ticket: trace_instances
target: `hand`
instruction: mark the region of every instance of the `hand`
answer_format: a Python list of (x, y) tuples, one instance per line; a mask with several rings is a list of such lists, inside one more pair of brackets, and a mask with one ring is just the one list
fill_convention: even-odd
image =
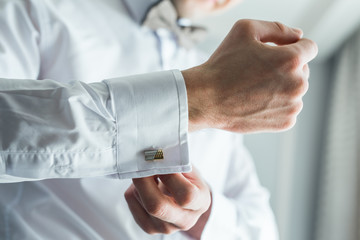
[[(182, 72), (184, 77), (188, 94), (189, 118), (189, 131), (198, 130), (204, 128), (216, 128), (243, 133), (263, 131), (276, 131), (288, 129), (294, 125), (298, 114), (302, 108), (302, 98), (308, 88), (309, 69), (307, 63), (317, 55), (317, 45), (309, 39), (301, 39), (302, 34), (301, 30), (290, 28), (279, 23), (250, 20), (240, 20), (233, 27), (228, 35), (206, 63)], [(277, 46), (269, 46), (266, 42), (274, 42)]]
[[(198, 236), (202, 231), (210, 212), (211, 196), (208, 185), (202, 179), (195, 168), (191, 173), (180, 173), (133, 179), (133, 184), (129, 187), (125, 193), (125, 197), (132, 215), (139, 226), (146, 232), (150, 234), (154, 234), (158, 233), (169, 234), (180, 230), (185, 231), (191, 229), (189, 232), (193, 237)], [(198, 223), (198, 227), (194, 226)], [(198, 221), (200, 217), (201, 221)]]

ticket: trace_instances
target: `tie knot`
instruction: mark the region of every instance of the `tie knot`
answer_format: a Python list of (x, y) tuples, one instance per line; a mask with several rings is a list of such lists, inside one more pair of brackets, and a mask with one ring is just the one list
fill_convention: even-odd
[(162, 0), (150, 8), (145, 17), (143, 22), (143, 26), (149, 27), (150, 29), (155, 30), (162, 28), (167, 29), (174, 33), (177, 39), (178, 44), (188, 49), (192, 48), (195, 44), (201, 41), (206, 35), (206, 29), (202, 27), (194, 26), (191, 25), (190, 21), (186, 21), (183, 19), (179, 19), (177, 12), (175, 7), (170, 0)]

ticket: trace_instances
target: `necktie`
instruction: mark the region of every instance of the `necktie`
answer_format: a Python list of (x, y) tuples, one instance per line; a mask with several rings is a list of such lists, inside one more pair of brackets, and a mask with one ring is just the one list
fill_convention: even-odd
[(206, 35), (206, 29), (202, 27), (186, 25), (180, 25), (178, 19), (177, 12), (174, 6), (170, 0), (162, 0), (149, 9), (149, 10), (143, 21), (143, 26), (149, 27), (150, 29), (155, 30), (162, 28), (167, 29), (171, 31), (176, 35), (178, 43), (182, 46), (188, 49), (192, 48), (195, 44), (201, 41)]

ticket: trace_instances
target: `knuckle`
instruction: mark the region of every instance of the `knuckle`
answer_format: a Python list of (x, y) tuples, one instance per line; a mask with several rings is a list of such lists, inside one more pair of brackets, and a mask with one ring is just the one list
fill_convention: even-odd
[(302, 95), (306, 93), (308, 91), (309, 87), (309, 81), (308, 83), (307, 79), (302, 79), (300, 87), (301, 89)]
[(318, 47), (316, 43), (312, 40), (308, 39), (305, 39), (308, 41), (311, 48), (311, 52), (312, 50), (315, 54), (316, 56), (318, 53)]
[(303, 107), (303, 105), (302, 101), (300, 101), (296, 103), (291, 106), (289, 110), (289, 117), (291, 117), (295, 116), (299, 114)]
[(150, 235), (158, 233), (158, 231), (157, 231), (153, 221), (148, 221), (147, 219), (139, 217), (136, 217), (135, 219), (137, 223), (143, 231)]
[(283, 73), (287, 73), (292, 72), (298, 68), (299, 65), (300, 67), (301, 61), (301, 57), (292, 49), (288, 48), (284, 48), (280, 51), (277, 51), (277, 53), (280, 53), (275, 61), (272, 62), (276, 65), (274, 66), (277, 70), (278, 69)]
[(176, 231), (177, 230), (172, 227), (170, 227), (166, 224), (162, 224), (161, 229), (161, 233), (166, 234), (168, 235), (173, 233), (176, 232)]
[(288, 58), (287, 60), (286, 58), (286, 65), (291, 69), (289, 70), (294, 70), (298, 68), (301, 64), (301, 56), (298, 54), (292, 51), (289, 51)]
[(302, 78), (292, 78), (292, 80), (290, 76), (290, 81), (287, 81), (284, 85), (281, 92), (288, 100), (292, 101), (298, 99), (298, 98), (303, 96), (307, 92), (309, 85), (308, 81)]
[(134, 197), (133, 193), (129, 188), (126, 192), (125, 190), (124, 196), (127, 202), (132, 201)]
[(168, 235), (172, 233), (172, 230), (168, 228), (164, 228), (161, 232), (164, 234)]
[[(281, 49), (281, 54), (278, 55), (278, 61), (274, 62), (277, 63), (281, 70), (287, 72), (292, 71), (296, 69), (300, 66), (301, 62), (301, 57), (299, 53), (294, 48), (291, 48), (285, 47)], [(280, 53), (280, 51), (277, 51), (277, 53)]]
[(291, 117), (293, 118), (290, 118), (285, 121), (285, 126), (284, 124), (285, 129), (289, 129), (293, 127), (296, 123), (297, 118), (295, 117)]
[(168, 223), (163, 221), (155, 220), (156, 221), (152, 223), (154, 224), (149, 225), (149, 227), (143, 227), (143, 230), (149, 234), (160, 234), (158, 233), (165, 234), (171, 234), (177, 231), (178, 231), (178, 229), (172, 225), (171, 225)]
[(296, 123), (296, 117), (289, 117), (287, 118), (279, 124), (279, 128), (282, 130), (287, 130), (292, 128)]
[(198, 195), (198, 189), (194, 186), (189, 186), (191, 187), (187, 187), (182, 193), (179, 193), (180, 195), (178, 204), (182, 207), (187, 207), (191, 205), (194, 202)]
[(158, 233), (158, 231), (156, 231), (153, 227), (148, 224), (146, 224), (141, 227), (143, 230), (145, 232), (150, 235), (153, 235)]
[(301, 78), (302, 79), (295, 80), (294, 83), (294, 88), (292, 92), (292, 96), (295, 98), (299, 97), (304, 95), (308, 89), (308, 82), (305, 80)]
[(157, 218), (163, 218), (167, 213), (167, 205), (165, 203), (155, 202), (153, 203), (149, 203), (145, 205), (145, 210), (151, 215)]
[(306, 79), (308, 79), (310, 75), (310, 69), (308, 64), (305, 64), (303, 67), (303, 72), (305, 76)]
[(292, 83), (288, 90), (288, 96), (289, 100), (294, 100), (299, 96), (300, 96), (302, 91), (301, 90), (301, 86), (300, 88), (299, 83), (295, 82), (293, 83)]
[(181, 227), (180, 227), (182, 231), (187, 231), (193, 227), (195, 225), (196, 221), (196, 220), (192, 221), (188, 221), (183, 223)]
[(282, 32), (286, 32), (287, 28), (285, 25), (277, 21), (273, 22), (278, 29)]
[(243, 19), (236, 21), (236, 23), (234, 25), (235, 29), (239, 29), (242, 32), (249, 32), (253, 30), (254, 26), (254, 21), (249, 19)]

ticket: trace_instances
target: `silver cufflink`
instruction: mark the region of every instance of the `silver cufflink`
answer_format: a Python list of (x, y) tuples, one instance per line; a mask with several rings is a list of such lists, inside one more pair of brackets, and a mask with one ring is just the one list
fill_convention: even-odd
[(160, 160), (164, 159), (164, 157), (162, 149), (158, 149), (160, 150), (151, 150), (145, 151), (145, 160), (147, 161)]

